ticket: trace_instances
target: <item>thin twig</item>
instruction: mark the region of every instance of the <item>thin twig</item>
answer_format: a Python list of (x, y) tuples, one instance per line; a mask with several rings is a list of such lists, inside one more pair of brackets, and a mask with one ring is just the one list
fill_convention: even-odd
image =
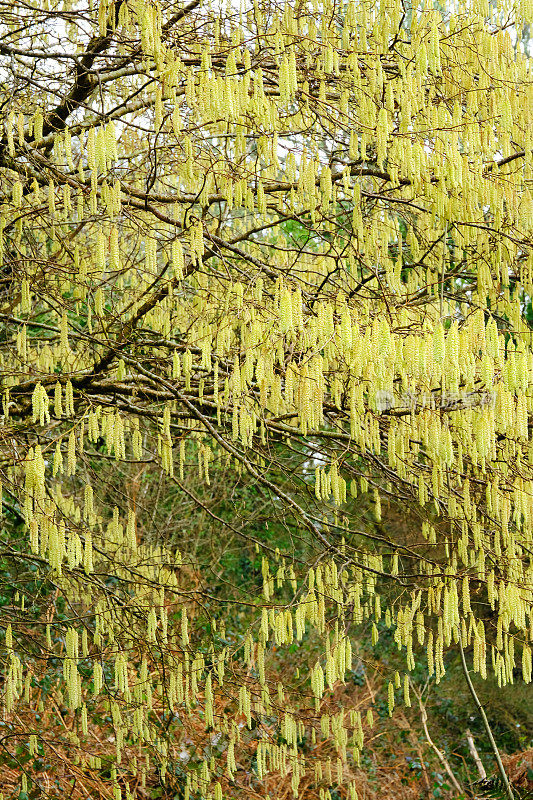
[(434, 751), (449, 777), (454, 787), (459, 793), (464, 795), (465, 791), (455, 776), (445, 756), (435, 744), (431, 738), (427, 725), (427, 713), (425, 707), (422, 702), (421, 695), (411, 683), (412, 688), (418, 699), (421, 715), (422, 724), (427, 742)]
[(469, 690), (482, 719), (497, 765), (502, 781), (505, 787), (505, 791), (509, 800), (514, 800), (514, 795), (508, 777), (506, 773), (486, 715), (483, 707), (477, 695), (470, 676), (465, 657), (461, 640), (459, 637), (459, 648), (463, 670)]

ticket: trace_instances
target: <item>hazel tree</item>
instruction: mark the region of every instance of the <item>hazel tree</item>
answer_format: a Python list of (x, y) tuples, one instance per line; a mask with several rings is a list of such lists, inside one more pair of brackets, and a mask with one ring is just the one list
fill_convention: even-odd
[[(288, 776), (294, 796), (327, 798), (329, 787), (354, 800), (358, 791), (349, 769), (358, 764), (373, 712), (348, 707), (333, 715), (324, 710), (324, 697), (347, 678), (361, 629), (376, 643), (384, 623), (405, 655), (405, 673), (386, 677), (389, 710), (408, 699), (416, 652), (437, 684), (444, 674), (446, 653), (459, 648), (482, 678), (493, 672), (501, 686), (532, 673), (533, 365), (530, 300), (533, 290), (533, 65), (520, 44), (533, 15), (529, 0), (461, 0), (444, 9), (430, 3), (304, 0), (220, 7), (196, 0), (184, 5), (149, 0), (0, 2), (0, 30), (2, 133), (0, 141), (0, 297), (2, 401), (0, 464), (5, 522), (1, 544), (5, 556), (52, 588), (40, 617), (31, 623), (19, 592), (3, 618), (3, 713), (12, 723), (10, 742), (48, 749), (46, 733), (22, 724), (16, 710), (39, 705), (38, 674), (58, 658), (56, 690), (73, 713), (70, 757), (88, 780), (100, 763), (88, 731), (97, 704), (107, 703), (117, 749), (111, 773), (115, 796), (129, 799), (154, 768), (170, 786), (189, 723), (197, 725), (196, 758), (181, 765), (184, 797), (234, 797), (244, 786), (242, 752), (255, 757), (254, 791), (264, 795), (270, 776)], [(263, 565), (260, 591), (212, 591), (213, 567), (192, 545), (152, 535), (149, 518), (125, 483), (109, 479), (146, 466), (200, 509), (222, 538), (254, 546)], [(273, 546), (265, 525), (251, 527), (244, 512), (224, 519), (203, 504), (200, 494), (224, 468), (256, 491), (258, 500), (290, 534), (289, 544)], [(294, 675), (280, 676), (275, 653), (296, 648)], [(388, 522), (393, 509), (410, 517), (410, 533)], [(241, 636), (226, 633), (238, 613), (247, 619)]]

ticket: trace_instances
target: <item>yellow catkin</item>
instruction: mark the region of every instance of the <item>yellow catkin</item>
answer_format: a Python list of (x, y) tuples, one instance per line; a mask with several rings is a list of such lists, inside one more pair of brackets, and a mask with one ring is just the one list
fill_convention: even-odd
[[(77, 80), (54, 70), (55, 111), (32, 75), (22, 32), (31, 29), (35, 53), (50, 50), (49, 33), (57, 9), (18, 10), (11, 23), (9, 47), (23, 93), (5, 70), (0, 260), (2, 266), (2, 476), (6, 548), (24, 528), (37, 581), (49, 574), (69, 615), (48, 616), (25, 643), (33, 624), (26, 593), (13, 596), (5, 642), (4, 709), (8, 714), (34, 702), (32, 651), (60, 658), (54, 701), (77, 711), (78, 726), (67, 733), (73, 770), (100, 768), (85, 746), (96, 723), (115, 744), (106, 766), (114, 800), (131, 800), (134, 785), (147, 792), (155, 766), (163, 785), (178, 757), (185, 796), (221, 799), (228, 779), (236, 781), (252, 744), (259, 781), (289, 780), (294, 798), (303, 792), (328, 800), (327, 784), (358, 800), (345, 764), (364, 765), (364, 728), (373, 727), (373, 710), (332, 709), (330, 695), (341, 691), (353, 668), (352, 642), (362, 631), (376, 648), (387, 629), (397, 646), (397, 670), (386, 687), (389, 715), (401, 693), (410, 706), (410, 674), (426, 650), (428, 675), (439, 683), (460, 640), (480, 679), (492, 672), (499, 686), (531, 678), (531, 439), (533, 351), (523, 300), (533, 292), (532, 222), (533, 104), (527, 55), (518, 46), (529, 2), (519, 0), (509, 26), (499, 31), (487, 2), (461, 9), (460, 21), (428, 5), (410, 13), (407, 36), (396, 36), (405, 21), (400, 0), (370, 7), (349, 1), (339, 19), (319, 0), (310, 13), (296, 5), (264, 3), (231, 17), (189, 7), (180, 25), (187, 47), (173, 47), (172, 19), (158, 2), (105, 3), (87, 11), (113, 67)], [(226, 570), (237, 551), (252, 569), (243, 594)], [(68, 51), (76, 52), (71, 0), (63, 6)], [(127, 41), (138, 51), (134, 71), (122, 61)], [(120, 779), (127, 753), (133, 783)], [(490, 632), (484, 622), (484, 600), (494, 616)], [(177, 716), (185, 734), (174, 742)]]

